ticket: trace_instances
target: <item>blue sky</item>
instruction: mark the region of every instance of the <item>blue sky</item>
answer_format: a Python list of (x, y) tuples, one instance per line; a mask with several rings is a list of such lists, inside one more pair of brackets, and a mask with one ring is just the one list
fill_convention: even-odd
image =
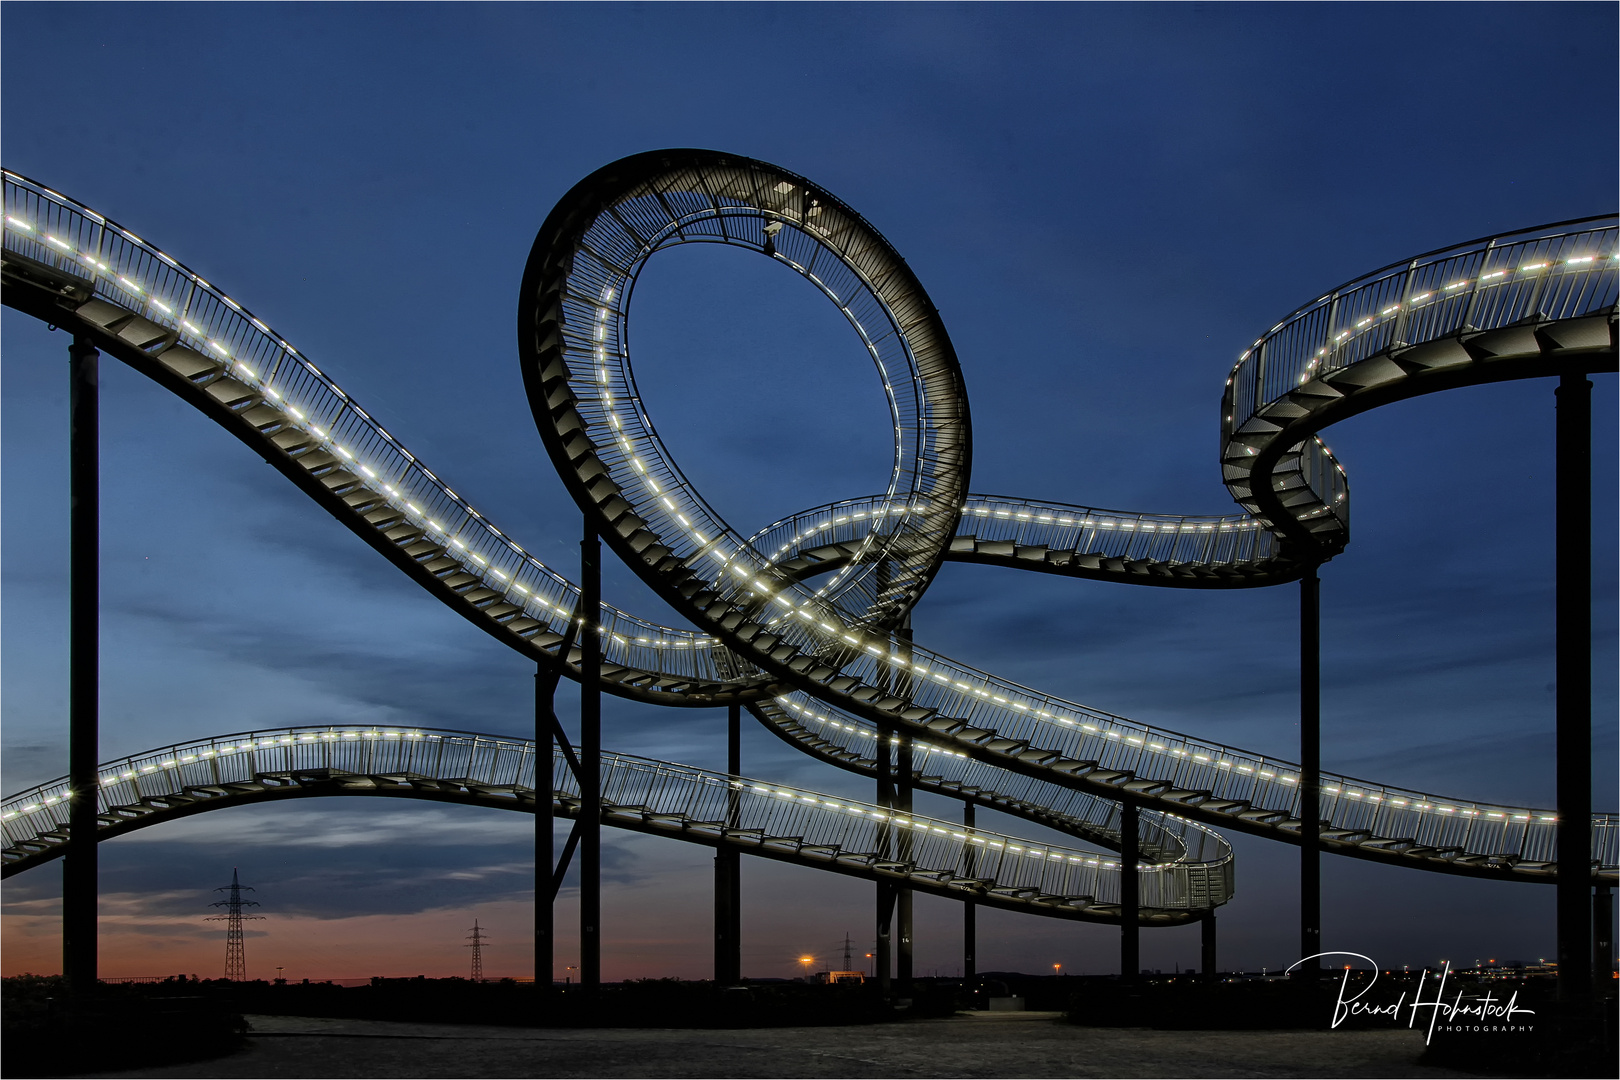
[[(185, 262), (277, 328), (499, 526), (565, 571), (577, 553), (578, 515), (547, 462), (522, 393), (513, 345), (518, 280), (539, 222), (575, 181), (614, 158), (660, 146), (706, 146), (764, 159), (813, 178), (857, 209), (899, 248), (939, 308), (961, 358), (974, 417), (974, 490), (1132, 510), (1226, 512), (1216, 459), (1220, 387), (1234, 359), (1261, 331), (1339, 282), (1408, 255), (1481, 235), (1614, 209), (1615, 9), (1605, 5), (7, 5), (0, 49), (4, 164), (89, 204)], [(518, 733), (528, 728), (528, 665), (434, 603), (237, 443), (156, 387), (110, 361), (104, 368), (104, 747), (106, 756), (257, 725), (370, 721)], [(1326, 433), (1353, 486), (1354, 542), (1324, 572), (1324, 766), (1462, 798), (1552, 802), (1552, 382), (1542, 380), (1471, 389), (1380, 409)], [(527, 822), (467, 809), (353, 802), (228, 811), (105, 845), (103, 879), (119, 905), (106, 967), (168, 961), (192, 971), (217, 961), (202, 896), (239, 864), (270, 915), (251, 955), (317, 976), (460, 971), (459, 930), (477, 915), (498, 937), (486, 966), (527, 975)], [(689, 477), (745, 532), (799, 508), (873, 491), (888, 469), (881, 390), (847, 325), (803, 281), (735, 251), (682, 249), (655, 259), (637, 293), (632, 346), (649, 409)], [(1295, 590), (1199, 593), (1066, 581), (982, 567), (948, 566), (915, 614), (919, 642), (974, 665), (1124, 716), (1286, 758), (1294, 756)], [(7, 311), (3, 323), (4, 789), (13, 790), (66, 772), (66, 338)], [(1397, 962), (1552, 951), (1551, 893), (1328, 859), (1327, 943)], [(639, 837), (610, 843), (607, 976), (708, 972), (706, 853)], [(870, 933), (870, 887), (749, 863), (746, 971), (787, 975), (801, 951)], [(1600, 377), (1596, 396), (1597, 804), (1615, 807), (1615, 383)], [(1223, 913), (1224, 963), (1285, 965), (1295, 959), (1293, 850), (1239, 836), (1238, 898)], [(1109, 929), (985, 915), (980, 967), (1108, 969), (1118, 954)], [(605, 741), (612, 748), (705, 766), (723, 763), (722, 716), (608, 701)], [(57, 870), (39, 869), (7, 888), (7, 969), (49, 954)], [(745, 772), (855, 795), (866, 786), (750, 729)], [(920, 901), (919, 966), (954, 970), (956, 909)], [(1196, 930), (1144, 935), (1150, 966), (1196, 963)], [(656, 618), (666, 614), (631, 574), (609, 563), (608, 599)]]

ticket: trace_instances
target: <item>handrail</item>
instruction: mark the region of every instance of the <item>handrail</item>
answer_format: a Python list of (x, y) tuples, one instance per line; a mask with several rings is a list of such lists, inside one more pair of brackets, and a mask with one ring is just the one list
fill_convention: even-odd
[[(972, 493), (966, 496), (948, 558), (964, 558), (969, 549), (957, 546), (964, 541), (1009, 543), (1017, 547), (1041, 547), (1053, 552), (1155, 563), (1168, 567), (1209, 572), (1224, 571), (1220, 581), (1233, 585), (1271, 584), (1279, 574), (1298, 573), (1298, 564), (1281, 556), (1273, 533), (1248, 514), (1182, 515), (1110, 510), (1031, 499)], [(750, 547), (775, 563), (789, 563), (808, 551), (841, 543), (859, 542), (890, 509), (882, 495), (836, 501), (796, 513), (756, 532), (747, 540)], [(1071, 568), (1074, 563), (1051, 563), (1056, 568)]]
[[(1295, 310), (1244, 350), (1227, 380), (1222, 410), (1223, 460), (1240, 461), (1246, 451), (1239, 436), (1262, 419), (1266, 410), (1377, 354), (1421, 342), (1519, 325), (1528, 320), (1545, 322), (1613, 312), (1616, 302), (1615, 247), (1616, 217), (1608, 214), (1504, 233), (1433, 250), (1355, 278)], [(1314, 436), (1301, 445), (1301, 460), (1292, 470), (1314, 494), (1322, 512), (1337, 520), (1339, 534), (1349, 526), (1346, 475), (1325, 445)], [(1247, 477), (1229, 475), (1228, 482), (1241, 502), (1248, 490)]]
[[(224, 363), (230, 378), (262, 395), (288, 417), (288, 426), (309, 433), (332, 460), (357, 474), (358, 482), (446, 546), (462, 566), (544, 628), (560, 635), (578, 600), (578, 587), (534, 556), (449, 487), (326, 374), (244, 306), (147, 241), (76, 201), (8, 169), (5, 173), (5, 249), (84, 282), (98, 299), (139, 317), (141, 323), (121, 330), (126, 339), (148, 332), (150, 343), (178, 362), (173, 349), (186, 350), (201, 364)], [(729, 677), (712, 661), (713, 638), (643, 620), (604, 603), (600, 623), (614, 660), (638, 664), (659, 672), (722, 681)]]
[[(835, 849), (839, 858), (892, 862), (900, 834), (909, 840), (903, 873), (982, 885), (984, 889), (1080, 902), (1086, 908), (1119, 903), (1118, 858), (880, 807), (870, 803), (626, 754), (606, 753), (601, 767), (604, 820), (613, 825), (616, 817), (676, 817), (685, 829), (710, 839), (715, 831), (752, 835), (763, 845), (789, 841), (802, 849)], [(103, 763), (97, 806), (106, 830), (163, 812), (174, 800), (288, 776), (396, 776), (472, 787), (510, 809), (533, 810), (535, 747), (532, 740), (435, 728), (364, 725), (300, 725), (190, 740)], [(1145, 908), (1169, 911), (1206, 909), (1230, 897), (1230, 850), (1211, 858), (1140, 865), (1138, 873)], [(67, 777), (6, 797), (0, 807), (7, 863), (35, 856), (42, 846), (59, 847), (67, 825)], [(579, 802), (579, 785), (560, 747), (553, 750), (552, 789), (562, 804)]]

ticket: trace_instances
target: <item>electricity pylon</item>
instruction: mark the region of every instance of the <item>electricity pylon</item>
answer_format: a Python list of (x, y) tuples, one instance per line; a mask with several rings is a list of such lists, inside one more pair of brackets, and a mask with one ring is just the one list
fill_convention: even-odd
[(471, 974), (471, 981), (478, 982), (483, 980), (483, 972), (482, 949), (484, 944), (488, 939), (483, 934), (476, 918), (475, 924), (467, 938), (473, 943), (465, 947), (472, 948)]
[(242, 923), (245, 919), (262, 919), (262, 916), (242, 915), (242, 909), (246, 906), (259, 906), (256, 901), (244, 900), (241, 895), (243, 891), (256, 891), (240, 885), (236, 868), (233, 868), (232, 885), (214, 890), (228, 893), (228, 898), (210, 905), (227, 909), (225, 914), (207, 917), (207, 921), (227, 921), (227, 935), (225, 976), (227, 980), (246, 981), (244, 938)]

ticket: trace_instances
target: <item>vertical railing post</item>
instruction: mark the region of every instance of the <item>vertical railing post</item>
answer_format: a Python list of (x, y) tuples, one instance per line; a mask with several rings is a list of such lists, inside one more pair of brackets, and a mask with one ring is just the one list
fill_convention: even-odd
[[(719, 985), (732, 985), (741, 982), (740, 901), (740, 852), (731, 847), (723, 845), (716, 850), (715, 862), (714, 979)], [(727, 772), (732, 778), (741, 774), (740, 751), (740, 705), (734, 703), (728, 706), (727, 725)], [(726, 828), (737, 828), (740, 823), (740, 796), (736, 788), (728, 786), (726, 817)]]
[(1591, 510), (1591, 382), (1581, 373), (1563, 375), (1556, 392), (1556, 754), (1558, 873), (1556, 898), (1559, 1001), (1572, 1003), (1587, 999), (1591, 990)]
[(1217, 926), (1215, 909), (1211, 908), (1201, 918), (1201, 971), (1203, 981), (1213, 983), (1217, 978), (1216, 974), (1218, 961), (1217, 952)]
[(553, 816), (554, 793), (552, 748), (553, 740), (552, 723), (556, 677), (542, 664), (537, 664), (535, 679), (534, 723), (535, 862), (534, 875), (534, 979), (538, 988), (550, 987), (554, 967), (554, 915), (555, 897), (552, 887), (553, 868), (555, 863)]
[(1496, 246), (1497, 240), (1493, 237), (1480, 252), (1480, 260), (1474, 274), (1473, 285), (1468, 291), (1469, 298), (1459, 325), (1458, 329), (1465, 331), (1475, 328), (1472, 320), (1484, 288), (1481, 282), (1481, 277)]
[[(976, 978), (976, 903), (970, 900), (963, 903), (963, 988), (969, 995), (973, 995)], [(971, 838), (976, 827), (974, 803), (963, 802), (963, 818), (964, 830)], [(966, 876), (973, 877), (977, 871), (977, 853), (970, 842), (966, 847), (964, 866)]]
[(1389, 345), (1393, 346), (1406, 343), (1402, 337), (1409, 321), (1410, 309), (1409, 301), (1413, 291), (1413, 282), (1418, 264), (1418, 259), (1413, 259), (1408, 263), (1399, 292), (1400, 298), (1400, 309), (1397, 313), (1391, 331)]
[[(1299, 780), (1300, 906), (1301, 958), (1314, 957), (1321, 952), (1320, 819), (1320, 600), (1317, 567), (1313, 564), (1301, 579), (1300, 606), (1300, 772)], [(1320, 959), (1309, 959), (1299, 969), (1301, 978), (1310, 981), (1321, 977)]]
[(1121, 981), (1134, 982), (1140, 969), (1139, 811), (1136, 805), (1126, 802), (1121, 807), (1120, 913), (1121, 917)]
[(79, 996), (95, 992), (98, 979), (98, 855), (96, 843), (99, 803), (99, 351), (87, 338), (75, 338), (70, 347), (70, 655), (69, 840), (64, 854), (62, 934), (64, 974), (71, 992)]
[(581, 775), (580, 842), (580, 964), (581, 984), (587, 994), (594, 994), (600, 988), (601, 974), (601, 767), (602, 763), (600, 662), (602, 645), (599, 627), (601, 601), (600, 540), (592, 523), (586, 518), (581, 545), (580, 659)]

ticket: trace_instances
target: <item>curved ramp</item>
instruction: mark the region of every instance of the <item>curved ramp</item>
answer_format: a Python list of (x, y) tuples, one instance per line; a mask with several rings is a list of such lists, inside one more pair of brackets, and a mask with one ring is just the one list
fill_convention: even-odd
[[(867, 879), (894, 881), (937, 895), (1050, 917), (1118, 923), (1120, 863), (1108, 857), (817, 793), (628, 755), (605, 754), (602, 767), (603, 820), (608, 825)], [(176, 744), (102, 765), (98, 840), (214, 809), (282, 799), (345, 795), (427, 799), (535, 813), (533, 741), (434, 729), (327, 726), (240, 733)], [(1206, 862), (1182, 857), (1138, 868), (1143, 926), (1188, 923), (1232, 895), (1232, 858), (1229, 850)], [(61, 855), (67, 837), (68, 785), (65, 778), (4, 799), (0, 812), (2, 874), (7, 877)], [(575, 817), (580, 807), (578, 783), (562, 753), (553, 754), (554, 816)]]
[[(590, 177), (558, 205), (537, 243), (525, 286), (520, 347), (537, 422), (567, 484), (621, 557), (702, 630), (667, 628), (604, 605), (597, 617), (609, 692), (668, 705), (782, 702), (823, 717), (824, 735), (863, 725), (905, 730), (949, 749), (987, 792), (1031, 781), (1286, 840), (1295, 840), (1297, 766), (1143, 725), (1021, 687), (896, 640), (890, 633), (945, 558), (955, 557), (1135, 583), (1227, 587), (1287, 581), (1342, 540), (1347, 511), (1341, 472), (1312, 437), (1289, 448), (1285, 440), (1338, 416), (1329, 408), (1295, 429), (1277, 425), (1296, 384), (1259, 378), (1262, 358), (1287, 352), (1281, 343), (1246, 355), (1257, 390), (1229, 412), (1234, 438), (1264, 410), (1280, 434), (1227, 467), (1229, 482), (1246, 475), (1256, 515), (1207, 518), (1120, 514), (968, 494), (967, 406), (949, 342), (918, 282), (876, 231), (828, 193), (772, 165), (700, 151), (669, 151), (625, 160)], [(315, 366), (239, 304), (137, 236), (48, 188), (6, 172), (5, 304), (87, 336), (222, 424), (438, 599), (513, 648), (545, 663), (578, 664), (564, 631), (580, 616), (577, 590), (467, 504)], [(665, 246), (692, 241), (741, 245), (792, 266), (836, 302), (890, 379), (897, 457), (889, 492), (866, 503), (861, 525), (834, 507), (797, 516), (771, 539), (750, 544), (709, 510), (659, 444), (635, 393), (624, 342), (629, 286), (646, 257)], [(1417, 318), (1420, 259), (1404, 265), (1402, 306), (1339, 331), (1338, 313), (1394, 288), (1392, 270), (1280, 323), (1265, 340), (1307, 342), (1325, 334), (1316, 366), (1328, 384), (1366, 360), (1418, 363), (1404, 351), (1455, 340), (1490, 379), (1614, 367), (1614, 218), (1605, 218), (1489, 242), (1455, 295), (1471, 297), (1461, 321)], [(1324, 774), (1324, 841), (1341, 853), (1454, 872), (1550, 881), (1556, 868), (1550, 812), (1432, 796)], [(1558, 286), (1505, 292), (1489, 251), (1558, 250), (1558, 262), (1512, 270)], [(1359, 400), (1370, 404), (1457, 384), (1459, 372), (1426, 381), (1405, 370)], [(1594, 872), (1612, 880), (1616, 863), (1612, 815), (1594, 819)], [(1531, 327), (1536, 354), (1474, 343), (1482, 325), (1493, 332)], [(805, 581), (814, 562), (833, 562), (822, 585)], [(1268, 490), (1291, 508), (1285, 516), (1267, 510)]]

